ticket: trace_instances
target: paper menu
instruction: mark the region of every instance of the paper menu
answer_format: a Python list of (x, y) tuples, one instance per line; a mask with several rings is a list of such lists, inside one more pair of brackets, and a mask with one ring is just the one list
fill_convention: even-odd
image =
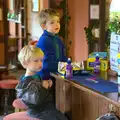
[(118, 70), (118, 66), (117, 57), (119, 51), (120, 53), (120, 35), (114, 34), (116, 33), (111, 33), (110, 47), (110, 69), (117, 72)]

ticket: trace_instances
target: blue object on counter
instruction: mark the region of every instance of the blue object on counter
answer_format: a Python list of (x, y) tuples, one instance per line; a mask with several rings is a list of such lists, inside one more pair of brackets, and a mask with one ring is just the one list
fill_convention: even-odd
[(105, 93), (118, 92), (118, 84), (114, 83), (110, 81), (105, 80), (101, 78), (99, 78), (94, 75), (88, 74), (90, 75), (84, 76), (74, 76), (69, 80), (76, 81), (74, 82), (79, 83), (83, 85), (96, 91), (101, 93)]

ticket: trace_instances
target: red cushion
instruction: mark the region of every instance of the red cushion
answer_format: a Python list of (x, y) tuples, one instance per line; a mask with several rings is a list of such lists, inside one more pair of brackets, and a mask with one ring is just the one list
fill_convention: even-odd
[(21, 109), (27, 109), (27, 106), (19, 99), (15, 99), (13, 102), (13, 106), (16, 108)]
[(27, 112), (15, 112), (17, 113), (13, 113), (8, 115), (3, 118), (3, 120), (40, 120), (40, 119), (29, 117), (27, 114)]
[(8, 79), (6, 80), (1, 80), (0, 83), (0, 88), (3, 89), (14, 89), (19, 81), (18, 80)]

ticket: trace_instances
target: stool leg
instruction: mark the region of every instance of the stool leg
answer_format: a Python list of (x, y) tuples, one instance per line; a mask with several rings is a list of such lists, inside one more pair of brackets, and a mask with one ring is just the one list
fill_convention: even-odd
[(8, 100), (9, 94), (9, 90), (6, 89), (5, 92), (5, 98), (4, 111), (4, 115), (8, 115)]

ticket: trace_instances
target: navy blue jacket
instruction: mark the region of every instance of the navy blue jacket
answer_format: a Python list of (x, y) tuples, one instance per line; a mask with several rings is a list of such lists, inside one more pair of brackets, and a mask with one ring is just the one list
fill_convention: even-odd
[(58, 68), (58, 63), (59, 61), (63, 61), (63, 62), (67, 61), (67, 57), (65, 55), (65, 48), (62, 40), (57, 36), (50, 33), (45, 30), (41, 37), (40, 38), (36, 46), (40, 48), (44, 53), (44, 57), (42, 70), (39, 72), (38, 73), (42, 78), (43, 79), (49, 79), (50, 77), (50, 72), (57, 72)]

